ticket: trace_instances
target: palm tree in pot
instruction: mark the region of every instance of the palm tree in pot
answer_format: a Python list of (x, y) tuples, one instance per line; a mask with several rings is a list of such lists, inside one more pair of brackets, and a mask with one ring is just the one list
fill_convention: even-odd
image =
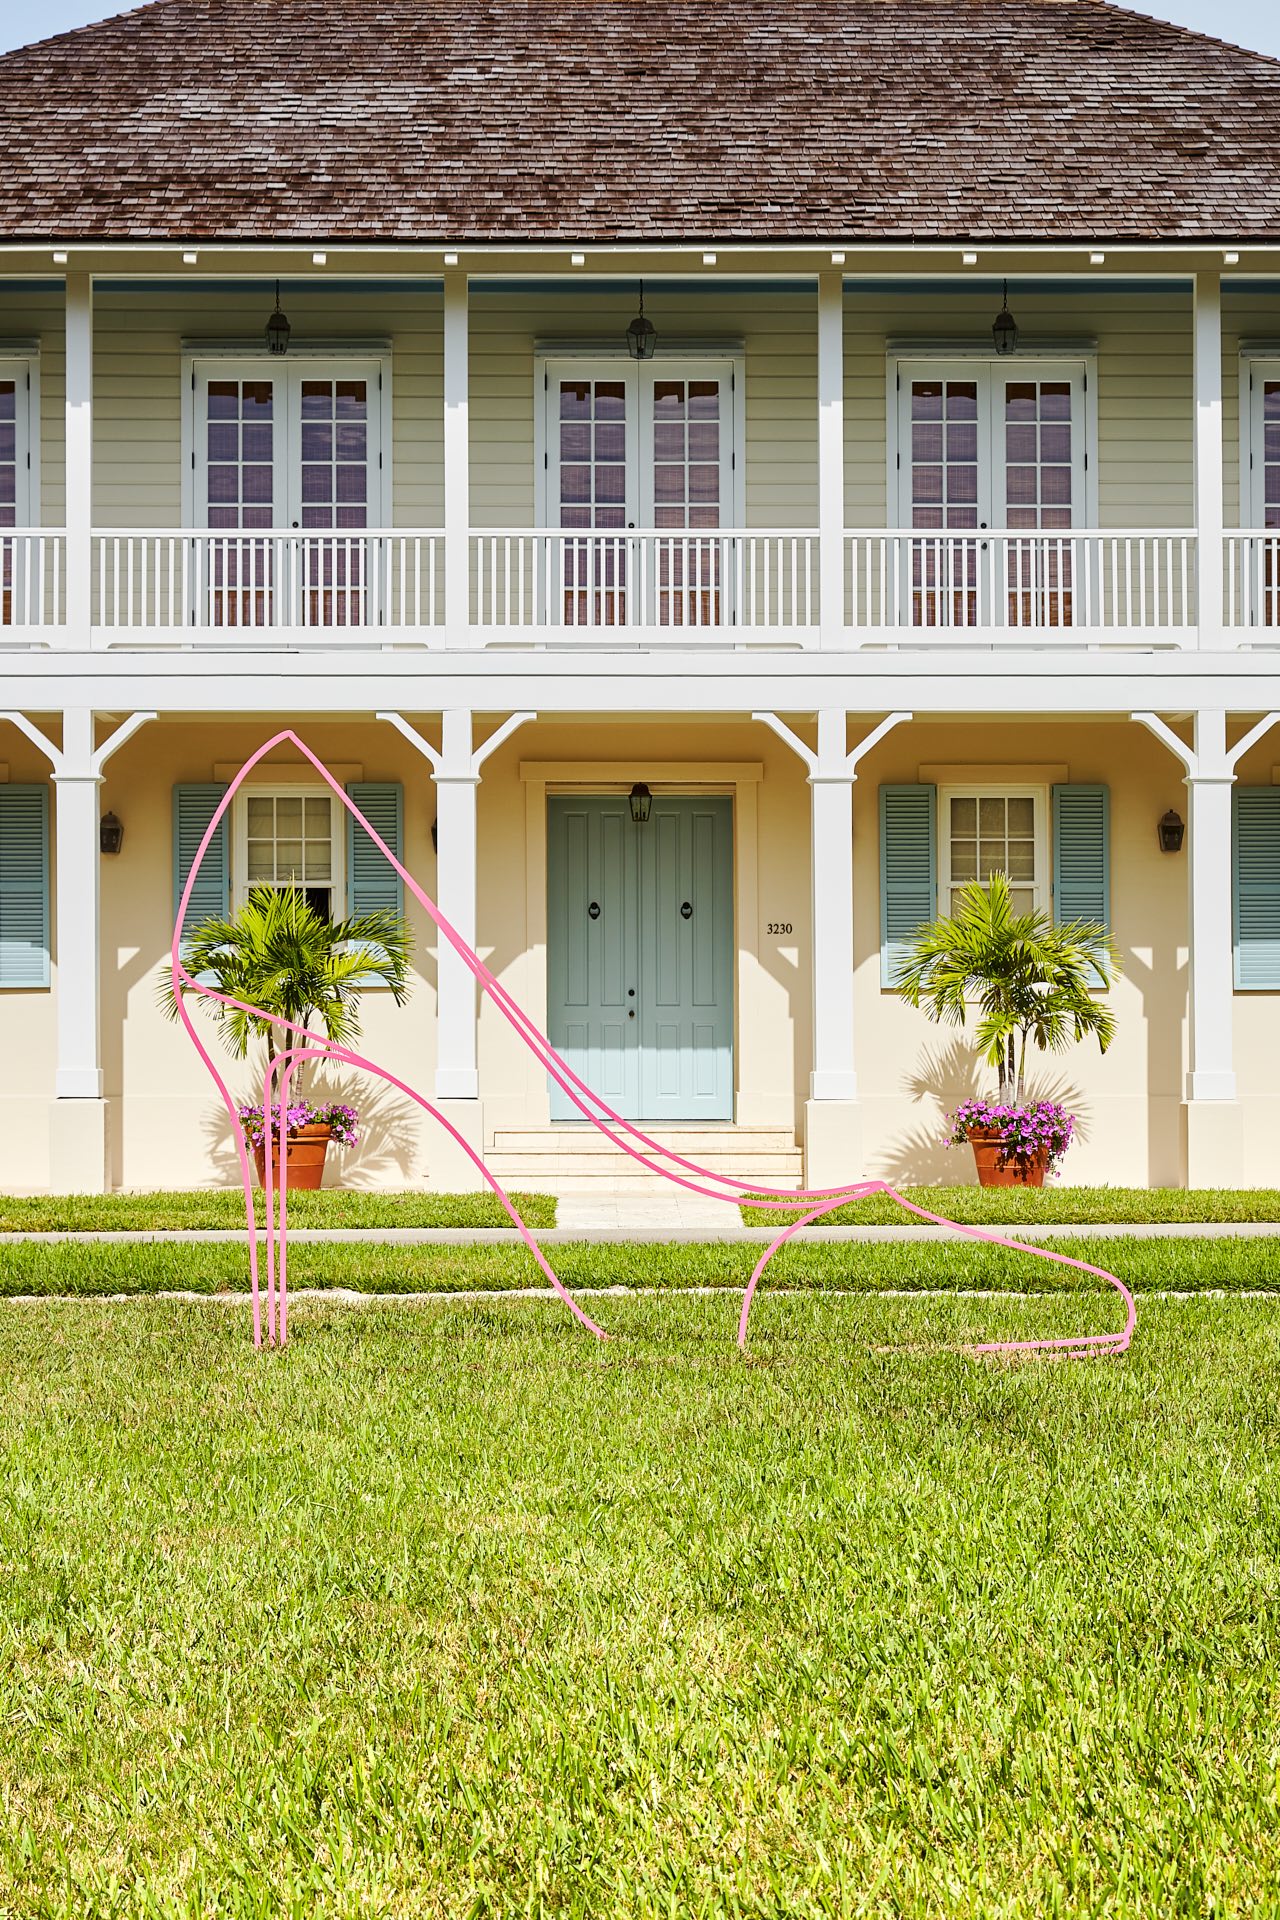
[(985, 885), (975, 881), (962, 890), (953, 913), (920, 927), (894, 984), (903, 997), (938, 1023), (966, 1027), (971, 1007), (977, 1013), (973, 1044), (998, 1074), (997, 1101), (966, 1101), (956, 1116), (952, 1141), (971, 1140), (983, 1184), (1042, 1184), (1046, 1168), (1060, 1157), (1071, 1137), (1072, 1119), (1054, 1102), (1026, 1103), (1026, 1074), (1029, 1048), (1045, 1053), (1062, 1052), (1092, 1035), (1104, 1054), (1117, 1030), (1113, 1009), (1098, 994), (1112, 986), (1121, 966), (1110, 932), (1099, 923), (1082, 921), (1056, 925), (1045, 911), (1015, 912), (1008, 877), (997, 871)]
[[(333, 1047), (347, 1047), (359, 1036), (361, 995), (370, 988), (385, 988), (401, 1006), (409, 994), (410, 929), (402, 917), (386, 910), (334, 922), (318, 912), (298, 889), (259, 886), (232, 918), (208, 918), (185, 937), (183, 963), (195, 981), (261, 1012), (254, 1013), (204, 998), (228, 1049), (235, 1058), (248, 1058), (256, 1042), (263, 1042), (268, 1067), (299, 1035), (274, 1023), (282, 1020)], [(305, 1063), (294, 1075), (290, 1109), (287, 1177), (290, 1187), (320, 1187), (327, 1143), (354, 1144), (356, 1115), (347, 1106), (307, 1102), (302, 1094), (310, 1074)], [(262, 1179), (266, 1128), (265, 1102), (241, 1108), (241, 1120)], [(165, 966), (159, 994), (172, 1018), (178, 1014), (169, 968)]]

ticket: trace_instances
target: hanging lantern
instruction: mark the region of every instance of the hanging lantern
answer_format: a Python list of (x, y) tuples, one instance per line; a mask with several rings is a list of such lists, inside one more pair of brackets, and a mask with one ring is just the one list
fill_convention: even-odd
[(627, 345), (630, 356), (637, 361), (649, 360), (655, 356), (657, 334), (654, 326), (646, 317), (644, 311), (644, 285), (640, 281), (639, 313), (627, 329)]
[(1018, 343), (1019, 331), (1017, 323), (1008, 308), (1007, 279), (1004, 283), (1002, 309), (994, 321), (992, 330), (996, 354), (1003, 357), (1012, 355), (1015, 351)]
[(280, 285), (278, 280), (276, 285), (275, 308), (266, 325), (266, 340), (269, 353), (278, 356), (287, 354), (291, 335), (290, 322), (280, 307)]

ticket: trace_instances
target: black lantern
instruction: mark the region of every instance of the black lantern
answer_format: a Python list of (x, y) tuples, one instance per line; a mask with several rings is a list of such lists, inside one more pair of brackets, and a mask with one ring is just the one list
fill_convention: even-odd
[(652, 793), (645, 783), (636, 783), (631, 790), (629, 798), (631, 817), (634, 824), (643, 825), (649, 821), (652, 804)]
[(1163, 853), (1175, 854), (1181, 852), (1184, 843), (1185, 827), (1183, 820), (1175, 810), (1169, 809), (1161, 819), (1158, 825), (1158, 836), (1160, 848)]
[(639, 313), (627, 328), (627, 345), (630, 356), (637, 361), (651, 360), (655, 355), (657, 334), (653, 325), (646, 317), (644, 311), (644, 288), (642, 280), (639, 287)]
[(124, 834), (123, 824), (113, 812), (109, 812), (100, 819), (100, 853), (106, 856), (117, 856), (122, 850)]
[(1018, 343), (1019, 331), (1017, 324), (1009, 309), (1006, 280), (1003, 287), (1003, 300), (1002, 309), (994, 321), (992, 331), (996, 354), (1003, 357), (1011, 356), (1015, 351)]
[(290, 322), (280, 307), (280, 285), (277, 280), (276, 287), (275, 308), (266, 325), (266, 340), (269, 353), (276, 356), (282, 356), (287, 353), (291, 335)]

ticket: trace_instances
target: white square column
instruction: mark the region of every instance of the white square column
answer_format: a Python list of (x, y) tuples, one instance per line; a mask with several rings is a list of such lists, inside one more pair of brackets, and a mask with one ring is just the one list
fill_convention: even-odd
[(444, 552), (444, 603), (447, 646), (460, 647), (470, 644), (470, 488), (469, 465), (469, 304), (468, 279), (465, 272), (447, 269), (444, 276), (443, 317), (443, 406)]
[(63, 749), (53, 775), (55, 796), (56, 1034), (55, 1098), (50, 1120), (50, 1183), (54, 1192), (96, 1194), (106, 1191), (106, 1103), (103, 1097), (100, 1027), (100, 788), (103, 780), (95, 755), (93, 713), (74, 708), (63, 715)]
[(1185, 1113), (1188, 1186), (1238, 1185), (1243, 1136), (1233, 1050), (1232, 853), (1232, 788), (1236, 779), (1227, 751), (1226, 712), (1204, 709), (1195, 714), (1194, 762), (1186, 780), (1189, 797), (1189, 967), (1187, 1099)]
[(53, 632), (56, 643), (75, 650), (89, 649), (92, 611), (93, 315), (92, 279), (89, 274), (71, 273), (66, 276), (65, 337), (65, 500), (66, 549), (65, 580), (66, 624)]
[(824, 647), (840, 647), (845, 641), (845, 557), (844, 334), (843, 273), (837, 270), (820, 273), (818, 296), (818, 361), (819, 567), (821, 643)]
[(1193, 342), (1195, 419), (1194, 444), (1195, 518), (1197, 530), (1197, 564), (1199, 641), (1202, 648), (1222, 649), (1228, 641), (1224, 618), (1224, 504), (1221, 280), (1217, 273), (1201, 273), (1195, 277)]

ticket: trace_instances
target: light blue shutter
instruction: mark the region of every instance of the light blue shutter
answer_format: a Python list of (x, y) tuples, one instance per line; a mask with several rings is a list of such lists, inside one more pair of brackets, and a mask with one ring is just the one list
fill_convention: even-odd
[(1053, 895), (1055, 923), (1062, 924), (1078, 921), (1095, 922), (1110, 928), (1109, 789), (1101, 784), (1063, 784), (1053, 786)]
[[(1110, 847), (1109, 788), (1104, 784), (1056, 784), (1052, 789), (1053, 841), (1053, 867), (1052, 890), (1055, 922), (1060, 925), (1075, 922), (1093, 922), (1110, 929)], [(1092, 970), (1091, 986), (1106, 987), (1108, 979), (1096, 968)]]
[(881, 891), (881, 979), (883, 987), (894, 987), (916, 930), (937, 916), (936, 789), (932, 784), (886, 785), (880, 788)]
[[(227, 791), (225, 783), (176, 784), (173, 790), (173, 845), (174, 917), (175, 923), (189, 874), (212, 818)], [(183, 929), (184, 937), (209, 919), (226, 918), (230, 908), (229, 853), (229, 818), (224, 816), (209, 846), (190, 899)]]
[(1280, 787), (1236, 787), (1233, 791), (1233, 922), (1234, 984), (1241, 991), (1280, 990)]
[(0, 989), (44, 988), (50, 985), (49, 911), (49, 818), (47, 785), (4, 785), (0, 785)]
[[(354, 817), (348, 812), (347, 867), (347, 915), (352, 918), (381, 910), (403, 914), (404, 889), (402, 879)], [(403, 788), (399, 782), (353, 783), (346, 788), (347, 794), (398, 859), (403, 859)]]

